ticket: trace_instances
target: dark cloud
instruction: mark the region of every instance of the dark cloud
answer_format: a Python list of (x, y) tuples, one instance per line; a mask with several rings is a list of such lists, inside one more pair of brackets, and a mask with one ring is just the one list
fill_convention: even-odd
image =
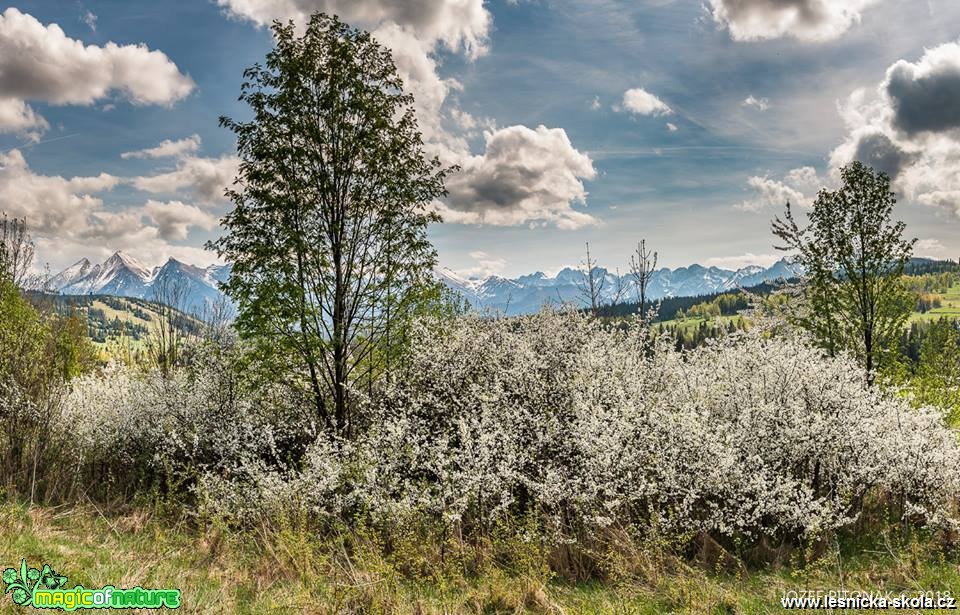
[(860, 137), (857, 143), (854, 155), (855, 159), (877, 170), (885, 173), (892, 179), (896, 179), (900, 174), (902, 170), (912, 163), (914, 156), (904, 151), (886, 135), (878, 132), (865, 135)]
[(894, 113), (893, 118), (893, 126), (910, 136), (923, 132), (942, 132), (960, 128), (960, 53), (954, 63), (944, 63), (931, 67), (925, 71), (923, 67), (905, 62), (899, 62), (891, 68), (885, 90), (889, 96)]
[(596, 175), (590, 158), (573, 147), (563, 129), (549, 129), (540, 125), (535, 130), (522, 126), (511, 126), (487, 134), (485, 154), (467, 159), (462, 171), (448, 181), (449, 195), (441, 211), (446, 221), (478, 224), (513, 225), (528, 223), (551, 223), (561, 228), (577, 228), (597, 222), (591, 216), (573, 209), (571, 203), (585, 201), (586, 193), (581, 179), (591, 179)]

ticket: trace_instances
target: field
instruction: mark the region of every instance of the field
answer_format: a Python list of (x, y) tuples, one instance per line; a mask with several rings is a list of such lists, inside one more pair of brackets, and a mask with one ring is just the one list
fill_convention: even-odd
[(942, 302), (942, 306), (931, 310), (925, 313), (914, 312), (910, 318), (910, 322), (922, 321), (927, 322), (943, 318), (960, 319), (960, 284), (952, 286), (946, 293), (939, 293)]
[[(750, 570), (734, 564), (707, 566), (668, 556), (637, 552), (619, 562), (619, 574), (607, 583), (576, 583), (548, 577), (537, 560), (509, 567), (490, 563), (481, 575), (465, 574), (420, 559), (420, 578), (410, 574), (410, 563), (381, 556), (356, 536), (319, 539), (293, 529), (240, 535), (212, 527), (204, 529), (168, 521), (147, 510), (105, 513), (93, 506), (58, 509), (7, 504), (0, 508), (0, 559), (6, 567), (26, 558), (32, 564), (44, 562), (82, 586), (180, 588), (184, 613), (324, 613), (349, 612), (442, 613), (580, 613), (588, 614), (729, 613), (781, 613), (780, 599), (785, 591), (840, 589), (911, 594), (921, 591), (960, 593), (960, 568), (954, 559), (920, 537), (899, 541), (880, 535), (870, 545), (857, 545), (860, 555), (831, 553), (806, 566)], [(22, 612), (3, 600), (4, 613)]]

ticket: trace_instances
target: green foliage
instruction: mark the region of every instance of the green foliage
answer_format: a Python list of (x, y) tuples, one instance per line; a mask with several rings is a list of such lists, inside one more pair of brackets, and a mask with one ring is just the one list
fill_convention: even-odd
[(49, 441), (48, 429), (55, 416), (58, 398), (63, 383), (91, 368), (94, 361), (93, 349), (86, 337), (85, 323), (75, 316), (66, 316), (51, 312), (41, 313), (25, 299), (9, 277), (0, 277), (0, 425), (0, 456), (6, 487), (13, 491), (33, 493), (39, 467), (55, 461), (47, 457)]
[(228, 192), (236, 207), (222, 221), (228, 233), (211, 245), (234, 266), (224, 289), (238, 304), (237, 328), (293, 379), (299, 379), (313, 395), (317, 419), (330, 430), (351, 433), (358, 419), (351, 398), (351, 385), (368, 378), (363, 368), (389, 364), (404, 321), (418, 309), (436, 254), (426, 237), (426, 225), (439, 219), (427, 206), (444, 192), (444, 172), (438, 160), (425, 156), (410, 96), (406, 94), (389, 52), (365, 33), (323, 14), (313, 16), (300, 36), (292, 23), (274, 25), (275, 48), (267, 55), (266, 63), (246, 70), (240, 98), (254, 113), (249, 123), (221, 117), (221, 124), (234, 132), (241, 161), (239, 188)]
[(903, 285), (902, 275), (915, 241), (903, 241), (904, 223), (890, 220), (895, 201), (887, 174), (874, 171), (858, 162), (853, 162), (841, 170), (843, 186), (835, 191), (821, 190), (809, 215), (810, 225), (804, 228), (798, 227), (788, 202), (784, 219), (776, 218), (772, 230), (784, 243), (779, 249), (795, 250), (807, 274), (803, 309), (790, 314), (792, 322), (809, 332), (820, 346), (832, 356), (846, 350), (858, 357), (864, 367), (867, 382), (872, 383), (877, 369), (889, 356), (913, 307), (913, 297)]
[(956, 320), (941, 318), (930, 323), (913, 323), (908, 333), (904, 337), (904, 356), (912, 361), (903, 366), (900, 374), (893, 374), (894, 379), (907, 384), (907, 390), (912, 393), (915, 403), (925, 405), (934, 405), (942, 408), (946, 411), (948, 421), (955, 426), (960, 426), (960, 329)]

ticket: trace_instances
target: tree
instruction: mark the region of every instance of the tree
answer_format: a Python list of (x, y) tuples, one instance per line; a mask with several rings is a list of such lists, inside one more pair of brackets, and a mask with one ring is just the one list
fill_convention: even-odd
[(589, 303), (592, 314), (596, 315), (602, 301), (602, 292), (605, 285), (605, 278), (604, 273), (597, 267), (597, 263), (592, 259), (588, 241), (586, 244), (586, 260), (581, 263), (581, 270), (583, 274), (583, 278), (578, 281), (578, 287), (582, 298)]
[(188, 289), (186, 279), (170, 276), (159, 276), (154, 283), (152, 295), (158, 317), (157, 322), (153, 328), (147, 347), (151, 359), (165, 377), (170, 371), (179, 364), (184, 335), (182, 331)]
[(810, 224), (803, 229), (797, 225), (788, 202), (784, 219), (776, 216), (772, 232), (784, 242), (778, 249), (796, 251), (798, 260), (805, 270), (804, 308), (790, 315), (794, 322), (811, 333), (816, 342), (832, 356), (844, 350), (851, 352), (862, 362), (868, 384), (872, 384), (885, 353), (894, 349), (901, 330), (912, 308), (913, 298), (904, 288), (901, 277), (916, 240), (903, 241), (904, 223), (890, 220), (896, 199), (890, 188), (890, 177), (854, 161), (841, 170), (842, 186), (836, 191), (821, 190), (809, 215)]
[(34, 245), (28, 231), (25, 219), (9, 218), (4, 214), (0, 220), (0, 277), (5, 277), (12, 281), (15, 286), (23, 288), (28, 281), (34, 256)]
[(656, 251), (652, 252), (646, 249), (645, 239), (641, 239), (637, 246), (635, 253), (631, 256), (631, 271), (637, 291), (639, 306), (639, 312), (642, 318), (646, 318), (645, 307), (647, 290), (654, 274), (656, 269), (658, 256)]
[(279, 358), (293, 357), (315, 402), (318, 419), (330, 429), (349, 434), (353, 421), (349, 390), (371, 345), (390, 345), (405, 314), (412, 310), (423, 287), (431, 284), (436, 252), (426, 238), (427, 225), (440, 219), (428, 206), (444, 194), (445, 168), (425, 155), (410, 96), (405, 93), (389, 52), (365, 32), (351, 28), (334, 17), (320, 14), (311, 17), (302, 36), (297, 35), (293, 23), (273, 25), (276, 47), (267, 55), (266, 63), (246, 70), (240, 98), (252, 108), (253, 120), (244, 123), (222, 116), (221, 125), (235, 132), (241, 161), (237, 187), (227, 191), (235, 207), (223, 220), (227, 235), (210, 245), (234, 267), (224, 289), (238, 305), (237, 329)]

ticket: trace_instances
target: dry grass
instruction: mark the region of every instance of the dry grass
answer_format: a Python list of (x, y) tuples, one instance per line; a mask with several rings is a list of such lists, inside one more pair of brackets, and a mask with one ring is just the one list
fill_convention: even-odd
[[(108, 514), (94, 507), (48, 508), (0, 505), (0, 562), (5, 568), (25, 558), (32, 564), (48, 563), (69, 577), (69, 584), (181, 588), (184, 613), (388, 613), (392, 614), (535, 613), (547, 614), (778, 613), (781, 592), (800, 589), (853, 589), (877, 591), (950, 591), (960, 596), (960, 568), (947, 540), (916, 536), (896, 539), (889, 534), (841, 549), (834, 545), (804, 565), (802, 553), (793, 553), (780, 567), (752, 568), (717, 544), (696, 543), (685, 558), (670, 554), (676, 547), (648, 539), (641, 541), (624, 532), (612, 532), (598, 543), (584, 546), (583, 561), (589, 560), (597, 572), (592, 580), (570, 581), (576, 571), (549, 569), (563, 564), (558, 552), (509, 543), (479, 545), (483, 561), (477, 561), (477, 545), (450, 545), (442, 551), (424, 529), (404, 528), (392, 537), (390, 550), (374, 532), (333, 531), (321, 538), (297, 525), (240, 533), (213, 526), (203, 529), (162, 519), (145, 510)], [(0, 610), (11, 613), (20, 612), (4, 597)]]

